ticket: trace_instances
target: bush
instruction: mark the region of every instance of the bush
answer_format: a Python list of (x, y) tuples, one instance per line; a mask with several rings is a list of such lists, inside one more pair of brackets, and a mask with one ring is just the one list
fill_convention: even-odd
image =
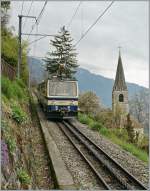
[(123, 144), (123, 141), (120, 145), (123, 149), (131, 153), (137, 157), (145, 162), (148, 162), (148, 154), (144, 151), (138, 148), (134, 145), (130, 143), (124, 142)]
[(16, 148), (16, 143), (15, 139), (10, 136), (6, 141), (7, 144), (9, 149), (10, 153), (13, 154)]
[(13, 154), (16, 148), (16, 142), (12, 134), (12, 133), (11, 129), (6, 121), (2, 120), (1, 127), (2, 132), (2, 136), (3, 136), (6, 142), (9, 149), (9, 151), (12, 155)]
[(143, 150), (147, 152), (148, 154), (149, 152), (149, 141), (148, 137), (144, 136), (138, 144), (138, 147)]
[(97, 113), (95, 117), (95, 120), (99, 122), (105, 126), (111, 128), (115, 127), (114, 126), (114, 122), (113, 115), (112, 111), (111, 111), (108, 109), (104, 109), (104, 110)]
[(26, 122), (28, 118), (27, 117), (26, 113), (23, 111), (19, 105), (13, 105), (12, 108), (12, 117), (16, 122), (20, 124), (25, 122), (25, 120)]
[(88, 116), (84, 114), (79, 113), (78, 116), (78, 118), (81, 123), (89, 125), (89, 124), (93, 122), (91, 118)]
[(90, 124), (91, 129), (95, 130), (99, 130), (104, 127), (103, 126), (101, 123), (97, 122), (94, 122)]
[(88, 92), (85, 92), (79, 95), (79, 106), (80, 110), (84, 112), (89, 115), (89, 114), (91, 115), (95, 115), (96, 112), (98, 112), (96, 111), (100, 109), (100, 100), (95, 93), (91, 91), (86, 91)]
[(2, 92), (4, 96), (7, 96), (5, 97), (9, 99), (13, 98), (13, 99), (26, 101), (28, 100), (27, 89), (26, 91), (25, 86), (21, 80), (10, 81), (9, 79), (3, 76), (1, 82), (2, 80), (1, 86), (2, 84)]
[(3, 133), (10, 132), (10, 128), (9, 127), (8, 122), (7, 122), (4, 120), (2, 120), (1, 123), (1, 130)]
[(3, 102), (7, 105), (9, 102), (8, 98), (7, 98), (3, 93), (1, 98)]
[(2, 77), (1, 79), (1, 83), (2, 93), (9, 99), (13, 97), (14, 97), (13, 94), (13, 89), (11, 81), (7, 78), (6, 77)]
[(24, 169), (19, 169), (17, 173), (17, 175), (19, 179), (19, 181), (23, 184), (27, 184), (27, 185), (31, 183), (31, 178), (30, 177)]
[[(106, 128), (100, 121), (99, 123), (100, 119), (98, 116), (98, 121), (95, 120), (88, 116), (89, 115), (79, 113), (78, 118), (81, 123), (86, 124), (92, 129), (94, 130), (98, 130), (100, 134), (106, 137), (112, 141), (114, 143), (118, 145), (125, 150), (131, 153), (137, 157), (145, 162), (148, 162), (148, 147), (149, 143), (148, 142), (148, 138), (144, 137), (141, 141), (138, 146), (134, 144), (130, 143), (128, 143), (128, 139), (129, 139), (127, 131), (125, 128)], [(104, 112), (101, 116), (103, 116)], [(106, 116), (108, 116), (107, 113)], [(103, 123), (106, 124), (106, 122)], [(111, 118), (111, 113), (110, 116)]]
[(115, 136), (122, 140), (127, 141), (128, 141), (128, 134), (126, 129), (122, 128), (114, 128), (110, 130)]
[(100, 134), (101, 134), (108, 137), (110, 134), (110, 130), (108, 128), (104, 127), (99, 130)]
[(16, 79), (17, 84), (22, 88), (25, 89), (26, 87), (26, 86), (22, 80), (23, 79)]

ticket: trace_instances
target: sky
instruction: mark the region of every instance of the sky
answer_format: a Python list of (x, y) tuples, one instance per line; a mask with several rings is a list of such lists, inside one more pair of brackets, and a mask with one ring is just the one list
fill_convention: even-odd
[[(138, 84), (149, 88), (149, 50), (148, 15), (148, 1), (115, 1), (110, 8), (80, 42), (76, 47), (78, 64), (83, 68), (88, 69), (91, 73), (99, 74), (112, 79), (115, 79), (115, 77), (118, 59), (118, 47), (121, 46), (121, 53), (124, 70), (126, 81)], [(65, 25), (67, 27), (80, 1), (49, 1), (46, 6), (38, 26), (34, 29), (32, 33), (48, 34), (53, 35), (57, 34), (61, 27)], [(82, 1), (79, 8), (68, 29), (73, 39), (74, 44), (79, 40), (81, 36), (95, 21), (111, 2), (109, 1)], [(11, 1), (10, 20), (9, 26), (14, 26), (14, 32), (18, 34), (18, 14), (21, 14), (21, 9), (23, 15), (27, 15), (32, 1)], [(50, 40), (54, 37), (47, 37), (29, 46), (29, 55), (37, 57), (45, 57), (47, 52), (51, 49)], [(30, 13), (29, 15), (38, 16), (44, 4), (44, 1), (33, 1)], [(29, 33), (35, 21), (32, 19), (27, 19), (23, 18), (23, 22), (22, 33)], [(32, 41), (40, 37), (30, 37), (28, 41)], [(25, 40), (28, 36), (22, 36)]]

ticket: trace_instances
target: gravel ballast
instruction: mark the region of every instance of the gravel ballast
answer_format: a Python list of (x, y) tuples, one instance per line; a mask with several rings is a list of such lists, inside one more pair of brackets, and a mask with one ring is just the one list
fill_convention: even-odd
[(79, 122), (75, 119), (72, 119), (71, 122), (72, 123), (77, 127), (85, 134), (90, 138), (99, 146), (106, 152), (114, 159), (125, 168), (132, 174), (140, 181), (146, 186), (148, 186), (149, 176), (149, 172), (148, 163), (147, 165), (142, 161), (137, 158), (130, 153), (124, 150), (119, 146), (113, 143), (109, 140), (107, 139), (103, 136), (99, 134), (99, 132), (91, 130), (87, 125), (84, 125)]
[[(55, 122), (47, 121), (47, 125), (49, 132), (53, 138), (59, 150), (63, 160), (71, 174), (76, 185), (78, 189), (101, 189), (98, 184), (94, 177), (95, 176), (88, 166), (72, 145), (59, 128)], [(148, 186), (148, 174), (149, 176), (148, 169), (148, 164), (147, 167), (144, 163), (128, 152), (123, 150), (117, 145), (113, 143), (112, 142), (101, 135), (96, 131), (91, 130), (87, 126), (80, 123), (75, 119), (71, 120), (71, 122), (76, 126), (85, 134), (90, 138), (106, 152), (113, 158), (118, 162), (132, 174), (140, 181), (146, 186)]]
[(50, 121), (46, 123), (49, 125), (47, 125), (49, 132), (53, 138), (60, 152), (62, 158), (67, 167), (70, 172), (72, 176), (74, 181), (77, 188), (78, 189), (101, 189), (98, 184), (96, 180), (95, 181), (95, 176), (91, 170), (76, 150), (68, 140), (63, 133), (56, 124), (57, 123), (51, 122)]

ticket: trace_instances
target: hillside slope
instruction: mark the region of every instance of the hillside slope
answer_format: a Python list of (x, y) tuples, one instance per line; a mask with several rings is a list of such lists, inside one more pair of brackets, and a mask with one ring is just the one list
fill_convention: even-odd
[[(103, 76), (94, 74), (87, 70), (82, 68), (79, 68), (77, 74), (76, 73), (76, 77), (78, 80), (79, 84), (79, 88), (80, 92), (86, 91), (90, 90), (96, 93), (100, 98), (102, 103), (107, 107), (111, 107), (112, 99), (112, 88), (115, 80), (104, 77)], [(28, 57), (28, 60), (31, 72), (31, 79), (34, 80), (39, 83), (40, 82), (43, 80), (45, 75), (44, 70), (43, 61), (39, 59), (31, 58), (33, 57)], [(127, 83), (127, 85), (129, 93), (129, 98), (137, 92), (142, 91), (140, 90), (145, 90), (147, 89), (143, 87), (136, 84), (131, 83)]]

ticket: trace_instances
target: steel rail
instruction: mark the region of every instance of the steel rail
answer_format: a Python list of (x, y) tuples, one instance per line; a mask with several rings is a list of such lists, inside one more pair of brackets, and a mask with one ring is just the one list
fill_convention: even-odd
[(65, 135), (69, 140), (72, 144), (77, 150), (86, 162), (90, 167), (99, 180), (102, 185), (104, 186), (105, 190), (111, 190), (111, 189), (104, 179), (103, 178), (97, 171), (95, 167), (93, 165), (84, 154), (76, 145), (73, 141), (69, 135), (65, 130), (63, 127), (62, 123), (57, 123), (57, 124), (61, 129)]
[[(63, 120), (63, 124), (68, 127), (81, 142), (86, 145), (86, 146), (95, 156), (99, 161), (103, 163), (106, 167), (126, 188), (130, 190), (138, 189), (139, 190), (147, 190), (147, 188), (129, 172), (121, 166), (118, 162), (113, 159), (101, 148), (97, 145), (90, 139), (83, 134), (77, 127), (68, 121), (64, 122)], [(119, 171), (119, 173), (118, 174), (118, 169)], [(77, 134), (78, 132), (79, 136)], [(121, 173), (121, 175), (119, 174), (120, 173)], [(88, 140), (88, 144), (87, 142)], [(86, 140), (83, 140), (84, 139)]]

